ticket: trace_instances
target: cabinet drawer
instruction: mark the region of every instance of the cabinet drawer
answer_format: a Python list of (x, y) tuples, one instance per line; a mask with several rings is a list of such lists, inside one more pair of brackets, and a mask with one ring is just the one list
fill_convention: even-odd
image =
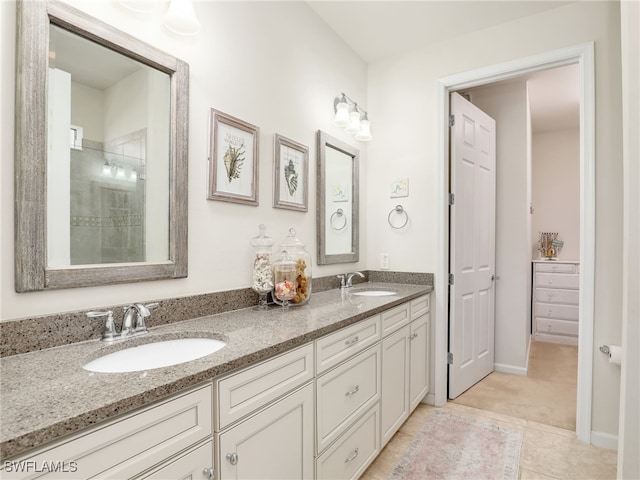
[(535, 303), (535, 316), (542, 318), (549, 318), (569, 320), (578, 321), (579, 317), (579, 306)]
[(213, 455), (213, 443), (210, 441), (163, 466), (159, 469), (151, 473), (140, 477), (142, 479), (156, 480), (177, 479), (203, 479), (208, 478), (203, 474), (203, 470), (207, 468), (213, 468), (214, 464)]
[(536, 318), (536, 331), (539, 333), (543, 333), (567, 335), (578, 336), (579, 322), (554, 319), (540, 318)]
[(167, 458), (212, 435), (212, 385), (207, 385), (194, 391), (178, 396), (171, 400), (129, 415), (83, 434), (79, 434), (66, 441), (55, 444), (35, 455), (20, 460), (24, 462), (32, 461), (34, 465), (42, 466), (46, 463), (63, 462), (66, 466), (64, 473), (53, 471), (42, 476), (32, 469), (24, 472), (10, 472), (2, 471), (2, 479), (17, 478), (88, 478), (96, 476), (102, 479), (113, 478), (129, 478), (158, 464)]
[(555, 263), (536, 263), (536, 271), (539, 272), (562, 273), (577, 273), (576, 265), (571, 263)]
[(316, 460), (316, 479), (321, 480), (346, 480), (357, 479), (376, 457), (380, 450), (379, 431), (379, 408), (377, 403), (324, 453)]
[(362, 351), (376, 343), (381, 338), (380, 329), (380, 316), (376, 315), (362, 321), (321, 338), (316, 341), (316, 369), (318, 374), (322, 373), (352, 356)]
[(426, 295), (413, 300), (410, 304), (411, 320), (414, 320), (429, 312), (430, 308), (430, 295)]
[(343, 432), (348, 428), (351, 422), (378, 401), (380, 397), (380, 372), (381, 362), (380, 345), (378, 344), (337, 367), (317, 379), (316, 403), (317, 411), (317, 449), (318, 453), (325, 449)]
[(249, 368), (245, 369), (216, 381), (217, 385), (216, 431), (220, 431), (230, 424), (292, 390), (313, 378), (313, 344), (308, 344)]
[(385, 312), (381, 313), (382, 331), (382, 337), (406, 325), (410, 322), (410, 303), (404, 303)]
[(579, 289), (579, 276), (574, 274), (546, 273), (536, 273), (536, 287), (551, 287), (558, 288)]
[(535, 300), (539, 302), (573, 305), (579, 305), (579, 290), (575, 290), (546, 288), (536, 288), (535, 293)]

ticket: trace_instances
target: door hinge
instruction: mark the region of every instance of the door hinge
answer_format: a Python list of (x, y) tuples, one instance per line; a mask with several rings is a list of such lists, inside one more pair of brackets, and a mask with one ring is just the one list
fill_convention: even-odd
[(453, 364), (453, 353), (449, 352), (448, 351), (447, 358), (447, 363), (449, 364)]
[(453, 193), (449, 193), (449, 197), (448, 201), (450, 206), (455, 204), (455, 194)]
[(449, 115), (449, 127), (453, 127), (455, 124), (455, 116), (453, 115)]
[(454, 285), (454, 274), (450, 273), (448, 275), (448, 284), (450, 285)]

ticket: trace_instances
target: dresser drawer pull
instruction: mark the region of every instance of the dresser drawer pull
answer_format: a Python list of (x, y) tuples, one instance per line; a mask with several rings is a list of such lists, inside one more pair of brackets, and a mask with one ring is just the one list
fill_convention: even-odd
[(229, 453), (226, 455), (226, 459), (230, 462), (231, 465), (236, 465), (238, 462), (238, 454), (236, 453)]
[(345, 393), (345, 396), (348, 397), (355, 395), (359, 390), (359, 385), (356, 385), (352, 390)]
[(359, 342), (359, 336), (355, 336), (353, 339), (345, 341), (345, 345), (347, 346), (351, 346)]
[(414, 333), (410, 335), (409, 339), (412, 340), (416, 339), (418, 337), (418, 333), (416, 332), (414, 332)]
[(345, 461), (345, 463), (348, 463), (352, 461), (358, 456), (359, 450), (357, 447), (352, 454), (352, 455), (348, 457)]

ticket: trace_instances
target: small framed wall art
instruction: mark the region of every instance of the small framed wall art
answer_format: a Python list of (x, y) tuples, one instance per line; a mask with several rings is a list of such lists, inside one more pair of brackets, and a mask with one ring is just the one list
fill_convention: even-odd
[(259, 153), (259, 128), (215, 109), (211, 109), (211, 130), (210, 134), (211, 144), (208, 199), (232, 202), (253, 205), (258, 205), (258, 175)]
[(273, 207), (307, 212), (308, 208), (308, 147), (280, 135), (276, 134), (274, 138), (274, 190)]

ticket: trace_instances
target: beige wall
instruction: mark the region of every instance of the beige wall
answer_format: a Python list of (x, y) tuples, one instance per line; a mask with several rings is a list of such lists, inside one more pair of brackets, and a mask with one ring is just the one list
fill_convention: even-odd
[(640, 2), (626, 1), (621, 4), (621, 19), (623, 80), (622, 84), (623, 100), (623, 134), (624, 194), (623, 313), (623, 327), (622, 338), (623, 354), (621, 396), (619, 453), (618, 458), (618, 478), (632, 480), (640, 478), (640, 409), (638, 402), (640, 395), (640, 376), (637, 369), (640, 364), (640, 283), (640, 253), (638, 249), (640, 242), (640, 157), (640, 88), (638, 81), (640, 71)]
[(558, 232), (560, 240), (564, 241), (564, 245), (558, 257), (559, 260), (578, 260), (580, 256), (580, 135), (578, 128), (551, 132), (533, 134), (533, 202), (535, 210), (533, 221), (531, 254), (534, 259), (539, 258), (538, 241), (538, 232)]
[[(411, 235), (399, 236), (385, 228), (369, 241), (368, 254), (372, 268), (380, 252), (390, 252), (393, 269), (434, 272), (437, 265), (437, 217), (438, 119), (437, 82), (438, 78), (590, 41), (595, 41), (596, 77), (596, 213), (596, 279), (592, 431), (616, 436), (618, 429), (619, 374), (612, 372), (606, 359), (597, 349), (598, 344), (620, 337), (621, 321), (621, 271), (622, 185), (621, 140), (619, 7), (616, 2), (575, 2), (566, 6), (416, 50), (400, 57), (379, 61), (369, 65), (369, 113), (376, 121), (375, 137), (369, 148), (368, 188), (370, 192), (384, 192), (390, 170), (409, 177), (410, 196), (403, 204), (411, 216)], [(367, 198), (369, 224), (378, 225), (377, 219), (389, 210), (390, 202), (387, 196), (371, 194)]]

